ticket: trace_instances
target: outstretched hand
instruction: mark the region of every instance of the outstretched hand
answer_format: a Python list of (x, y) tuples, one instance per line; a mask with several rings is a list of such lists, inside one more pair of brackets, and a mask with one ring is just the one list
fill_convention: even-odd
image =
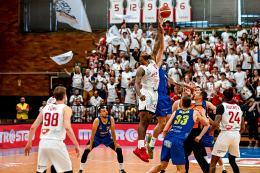
[(158, 23), (160, 26), (162, 32), (164, 30), (163, 26), (162, 26), (164, 21), (166, 20), (160, 17), (158, 17)]

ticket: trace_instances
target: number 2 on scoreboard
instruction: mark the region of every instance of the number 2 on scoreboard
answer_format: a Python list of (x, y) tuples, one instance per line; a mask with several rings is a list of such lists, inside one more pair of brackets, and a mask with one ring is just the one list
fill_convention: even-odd
[(237, 121), (238, 125), (240, 121), (240, 118), (238, 116), (239, 112), (238, 111), (236, 115), (234, 119), (234, 112), (231, 112), (230, 110), (229, 115), (231, 116), (229, 120), (229, 123), (234, 123), (234, 121)]

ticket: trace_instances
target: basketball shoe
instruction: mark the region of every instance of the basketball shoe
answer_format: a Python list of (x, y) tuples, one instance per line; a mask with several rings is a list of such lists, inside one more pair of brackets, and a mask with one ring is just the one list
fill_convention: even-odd
[(119, 173), (126, 173), (124, 170), (124, 169), (120, 170), (119, 169)]
[(152, 136), (153, 135), (148, 135), (148, 137), (146, 145), (147, 151), (148, 151), (148, 155), (149, 155), (151, 159), (153, 159), (153, 155), (154, 147), (150, 147), (150, 143)]
[(146, 153), (146, 151), (145, 147), (142, 147), (140, 150), (138, 147), (132, 152), (143, 161), (145, 162), (149, 162), (149, 160), (147, 160), (151, 157)]

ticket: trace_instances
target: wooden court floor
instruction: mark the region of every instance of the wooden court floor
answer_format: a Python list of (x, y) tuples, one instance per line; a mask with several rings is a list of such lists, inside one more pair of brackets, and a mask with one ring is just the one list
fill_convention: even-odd
[[(116, 153), (109, 148), (102, 147), (92, 150), (85, 165), (83, 173), (119, 173), (119, 165), (118, 165)], [(22, 173), (35, 173), (37, 166), (37, 148), (34, 148), (35, 153), (31, 153), (29, 157), (24, 156), (22, 152), (23, 148), (19, 148), (20, 151), (13, 154), (14, 155), (4, 153), (4, 155), (2, 151), (2, 157), (0, 154), (0, 173), (13, 173), (17, 172)], [(145, 173), (152, 167), (158, 164), (160, 160), (160, 148), (155, 148), (154, 159), (147, 163), (140, 160), (132, 152), (135, 147), (123, 147), (124, 165), (124, 170), (128, 173)], [(73, 166), (73, 172), (76, 173), (78, 172), (80, 163), (80, 158), (76, 158), (76, 154), (71, 146), (68, 149)], [(240, 173), (260, 173), (260, 167), (254, 167), (240, 166)], [(202, 172), (198, 164), (194, 163), (190, 163), (190, 173), (202, 173)], [(176, 171), (176, 167), (170, 162), (166, 172), (171, 173)], [(227, 164), (226, 169), (229, 173), (233, 172), (230, 166)], [(219, 166), (216, 173), (222, 173)], [(83, 151), (83, 146), (81, 146), (81, 155)], [(14, 149), (10, 150), (13, 152)], [(48, 168), (48, 173), (50, 172)]]

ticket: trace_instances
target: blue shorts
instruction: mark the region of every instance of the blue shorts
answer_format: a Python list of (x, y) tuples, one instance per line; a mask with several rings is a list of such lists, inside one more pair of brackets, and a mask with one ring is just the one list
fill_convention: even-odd
[(163, 95), (158, 95), (158, 101), (156, 111), (155, 113), (156, 117), (165, 116), (169, 115), (167, 114), (172, 114), (172, 102), (169, 96)]
[(212, 128), (209, 128), (207, 132), (203, 135), (202, 140), (204, 144), (205, 147), (214, 147), (215, 142), (214, 137), (209, 135), (209, 130)]
[(164, 161), (169, 162), (170, 158), (172, 161), (173, 165), (185, 165), (186, 163), (185, 157), (185, 153), (183, 145), (183, 140), (181, 140), (177, 138), (172, 137), (167, 134), (163, 142), (161, 153), (161, 161)]
[(93, 141), (95, 144), (95, 146), (94, 145), (93, 143), (93, 145), (94, 147), (97, 147), (102, 144), (104, 144), (107, 148), (112, 142), (113, 144), (113, 140), (111, 136), (111, 135), (108, 136), (104, 138), (101, 138), (96, 136), (94, 137), (94, 141)]

